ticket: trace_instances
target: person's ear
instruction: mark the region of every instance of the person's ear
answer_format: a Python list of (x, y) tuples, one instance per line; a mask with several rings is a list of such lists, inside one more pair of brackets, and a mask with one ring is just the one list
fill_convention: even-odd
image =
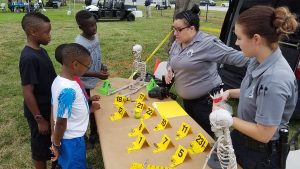
[(38, 32), (36, 28), (34, 27), (30, 28), (29, 27), (28, 31), (30, 35), (34, 36), (38, 36), (37, 33)]
[(71, 64), (71, 69), (74, 70), (78, 67), (78, 63), (75, 59)]
[(197, 30), (195, 28), (195, 26), (191, 26), (192, 31), (193, 30)]
[(262, 37), (258, 34), (254, 34), (252, 40), (253, 38), (254, 43), (258, 45), (260, 45), (262, 41)]

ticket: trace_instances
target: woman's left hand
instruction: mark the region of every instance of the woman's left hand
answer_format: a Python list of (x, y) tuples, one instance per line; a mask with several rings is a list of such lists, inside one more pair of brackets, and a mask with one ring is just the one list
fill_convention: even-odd
[(167, 68), (167, 74), (165, 78), (166, 85), (167, 84), (171, 84), (172, 82), (173, 77), (174, 79), (174, 74), (172, 69), (169, 65)]

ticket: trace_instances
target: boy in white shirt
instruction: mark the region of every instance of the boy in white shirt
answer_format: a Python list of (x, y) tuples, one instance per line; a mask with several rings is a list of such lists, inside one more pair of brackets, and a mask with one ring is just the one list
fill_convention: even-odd
[(52, 85), (51, 91), (52, 95), (52, 106), (54, 126), (54, 131), (52, 135), (52, 143), (51, 150), (54, 156), (51, 161), (56, 161), (58, 158), (58, 164), (64, 169), (71, 169), (75, 168), (86, 169), (86, 152), (84, 136), (89, 122), (89, 109), (88, 102), (79, 84), (74, 80), (73, 76), (82, 76), (89, 68), (91, 63), (91, 59), (89, 51), (81, 45), (74, 43), (66, 45), (62, 53), (62, 59), (63, 65), (61, 74), (56, 77)]

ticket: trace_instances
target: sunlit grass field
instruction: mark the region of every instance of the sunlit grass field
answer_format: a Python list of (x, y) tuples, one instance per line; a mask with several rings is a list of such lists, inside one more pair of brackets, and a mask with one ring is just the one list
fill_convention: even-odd
[[(32, 168), (28, 125), (23, 115), (23, 101), (19, 75), (18, 64), (20, 53), (26, 41), (25, 35), (21, 27), (20, 22), (25, 13), (15, 13), (8, 12), (4, 13), (0, 13), (0, 107), (0, 169), (27, 169)], [(97, 22), (98, 30), (102, 52), (103, 62), (108, 65), (111, 77), (121, 77), (128, 78), (132, 71), (131, 68), (132, 60), (131, 47), (135, 44), (141, 44), (143, 47), (143, 58), (146, 59), (169, 32), (172, 23), (174, 10), (170, 9), (161, 11), (152, 10), (152, 17), (148, 19), (144, 17), (138, 18), (133, 22), (122, 21), (102, 22)], [(73, 42), (75, 37), (81, 33), (74, 19), (74, 13), (81, 9), (84, 4), (76, 4), (76, 9), (72, 11), (72, 15), (67, 15), (68, 6), (61, 7), (58, 9), (46, 9), (45, 15), (50, 18), (52, 25), (52, 40), (49, 45), (44, 46), (52, 60), (58, 74), (60, 71), (60, 65), (54, 60), (54, 52), (56, 47), (60, 44)], [(225, 12), (208, 11), (208, 22), (204, 22), (204, 11), (201, 15), (201, 29), (217, 36), (220, 34), (217, 30), (221, 28)], [(98, 144), (94, 150), (88, 150), (88, 165), (97, 168), (104, 168), (99, 145)], [(148, 65), (149, 73), (153, 70), (155, 59), (167, 60), (166, 44), (159, 49)], [(137, 7), (145, 14), (145, 10), (142, 5)]]

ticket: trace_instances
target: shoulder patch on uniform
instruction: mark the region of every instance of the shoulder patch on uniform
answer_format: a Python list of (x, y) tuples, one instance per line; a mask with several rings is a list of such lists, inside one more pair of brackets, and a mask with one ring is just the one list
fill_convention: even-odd
[(228, 51), (232, 48), (227, 46), (219, 39), (214, 39), (213, 42), (213, 44), (226, 51)]

